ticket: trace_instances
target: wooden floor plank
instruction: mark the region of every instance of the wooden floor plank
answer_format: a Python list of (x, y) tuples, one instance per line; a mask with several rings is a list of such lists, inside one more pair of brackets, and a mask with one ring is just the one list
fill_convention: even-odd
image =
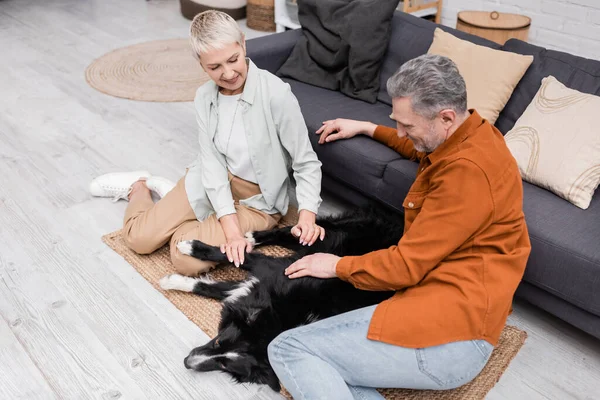
[[(93, 330), (83, 322), (74, 308), (53, 283), (54, 276), (42, 273), (38, 267), (21, 252), (14, 253), (3, 251), (10, 266), (1, 269), (0, 300), (0, 313), (4, 321), (9, 321), (12, 332), (22, 346), (25, 352), (42, 373), (48, 385), (58, 398), (114, 398), (118, 393), (134, 399), (144, 399), (142, 393), (108, 350), (98, 339)], [(4, 235), (0, 237), (4, 244), (15, 246)], [(14, 386), (24, 391), (20, 396), (24, 397), (28, 387)], [(6, 211), (0, 217), (0, 223), (6, 222)]]
[[(56, 396), (40, 370), (35, 364), (33, 360), (28, 356), (27, 352), (13, 333), (12, 329), (18, 329), (19, 325), (22, 324), (22, 319), (6, 320), (0, 317), (0, 361), (0, 374), (2, 382), (0, 385), (0, 398), (5, 399), (20, 399), (24, 400), (35, 399), (56, 399)], [(0, 271), (8, 267), (0, 260)], [(4, 281), (0, 281), (0, 285), (6, 285)]]

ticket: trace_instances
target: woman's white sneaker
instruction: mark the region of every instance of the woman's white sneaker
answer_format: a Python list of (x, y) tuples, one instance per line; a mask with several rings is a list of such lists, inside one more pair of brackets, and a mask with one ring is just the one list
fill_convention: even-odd
[(147, 171), (133, 171), (131, 172), (109, 173), (93, 179), (89, 186), (90, 193), (94, 196), (99, 197), (111, 197), (115, 202), (121, 199), (128, 200), (128, 196), (134, 183), (141, 179), (148, 179), (152, 175)]
[(162, 198), (177, 185), (166, 178), (158, 176), (153, 176), (148, 178), (146, 182), (146, 186), (152, 191), (156, 193), (160, 198)]

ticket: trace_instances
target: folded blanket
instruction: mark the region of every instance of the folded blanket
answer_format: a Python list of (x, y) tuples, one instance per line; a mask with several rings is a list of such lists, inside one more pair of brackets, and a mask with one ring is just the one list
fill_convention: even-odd
[(289, 57), (276, 74), (280, 76), (288, 77), (317, 86), (339, 91), (351, 97), (375, 103), (380, 86), (379, 79), (380, 66), (386, 51), (390, 37), (392, 16), (398, 4), (398, 0), (298, 0), (299, 20), (304, 35), (296, 44)]

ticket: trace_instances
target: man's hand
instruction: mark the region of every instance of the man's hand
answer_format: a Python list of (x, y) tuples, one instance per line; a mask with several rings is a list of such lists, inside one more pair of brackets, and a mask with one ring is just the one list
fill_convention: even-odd
[(299, 214), (299, 218), (298, 222), (291, 230), (292, 235), (299, 237), (299, 242), (303, 245), (307, 245), (311, 246), (318, 239), (323, 240), (325, 236), (325, 229), (324, 229), (316, 224), (316, 216), (314, 213), (307, 210), (301, 210)]
[(360, 134), (364, 134), (373, 137), (377, 125), (370, 122), (346, 119), (342, 119), (338, 118), (339, 119), (324, 121), (322, 127), (315, 133), (321, 135), (319, 139), (319, 144), (322, 144), (326, 142), (331, 142), (340, 139), (348, 139)]
[(332, 254), (322, 253), (318, 253), (306, 256), (289, 266), (285, 271), (285, 275), (292, 279), (307, 276), (312, 276), (318, 278), (323, 278), (323, 279), (336, 277), (336, 264), (342, 258)]

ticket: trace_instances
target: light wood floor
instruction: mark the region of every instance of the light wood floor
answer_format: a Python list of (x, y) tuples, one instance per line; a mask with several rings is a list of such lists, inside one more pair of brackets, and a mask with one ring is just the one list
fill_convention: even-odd
[[(205, 343), (207, 336), (100, 240), (101, 235), (119, 228), (126, 203), (90, 198), (86, 187), (92, 178), (104, 172), (148, 168), (151, 172), (176, 180), (197, 151), (196, 127), (191, 103), (147, 103), (124, 100), (101, 94), (85, 84), (84, 69), (95, 58), (118, 47), (154, 39), (186, 37), (189, 21), (180, 16), (177, 0), (0, 0), (0, 213), (0, 399), (274, 399), (272, 391), (258, 386), (234, 385), (225, 374), (196, 374), (184, 369), (182, 361), (192, 347)], [(493, 399), (600, 399), (600, 342), (527, 304), (517, 303), (509, 322), (527, 330), (530, 338), (488, 398)], [(341, 209), (343, 205), (328, 197), (322, 210), (326, 213)], [(259, 34), (248, 30), (248, 38)]]

